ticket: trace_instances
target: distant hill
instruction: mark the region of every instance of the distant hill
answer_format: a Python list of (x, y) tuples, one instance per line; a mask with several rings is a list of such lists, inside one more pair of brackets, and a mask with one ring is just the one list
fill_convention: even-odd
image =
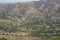
[[(37, 27), (41, 27), (41, 25), (44, 25), (50, 26), (50, 29), (53, 25), (52, 24), (56, 25), (57, 24), (59, 25), (55, 27), (59, 27), (60, 25), (59, 26), (60, 20), (60, 0), (39, 0), (41, 1), (37, 1), (25, 2), (21, 3), (23, 2), (21, 2), (13, 4), (8, 4), (10, 3), (4, 4), (0, 4), (0, 29), (6, 31), (11, 31), (9, 32), (14, 31), (14, 32), (19, 30), (23, 30), (25, 31), (27, 29), (28, 31), (28, 29), (30, 30), (34, 29), (33, 28), (31, 29), (31, 27), (35, 27), (36, 28)], [(26, 27), (27, 27), (25, 30), (23, 29)], [(47, 28), (45, 26), (43, 27)], [(47, 24), (44, 24), (45, 23)], [(18, 30), (17, 30), (17, 29), (18, 29)]]
[(40, 19), (43, 19), (47, 13), (49, 17), (50, 15), (53, 20), (53, 18), (56, 19), (60, 19), (59, 16), (60, 18), (60, 0), (40, 0), (42, 1), (38, 1), (26, 2), (22, 3), (10, 4), (0, 4), (0, 15), (5, 14), (5, 15), (16, 16), (22, 16), (22, 18), (25, 17), (26, 18), (30, 16), (31, 17), (40, 17)]

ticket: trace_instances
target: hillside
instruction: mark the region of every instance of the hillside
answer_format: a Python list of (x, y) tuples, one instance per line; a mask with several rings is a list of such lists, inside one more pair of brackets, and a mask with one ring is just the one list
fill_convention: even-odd
[(20, 1), (20, 3), (10, 4), (0, 4), (0, 30), (3, 30), (5, 32), (10, 32), (8, 33), (14, 32), (12, 33), (19, 32), (24, 32), (28, 33), (33, 36), (41, 36), (42, 35), (47, 36), (45, 35), (50, 36), (48, 35), (55, 36), (59, 36), (60, 34), (60, 0), (40, 0), (42, 1), (37, 1), (25, 2), (21, 3)]
[[(26, 17), (26, 18), (30, 16), (30, 17), (32, 16), (35, 17), (35, 16), (39, 16), (40, 18), (44, 18), (45, 17), (45, 15), (48, 15), (51, 16), (51, 18), (56, 18), (56, 19), (59, 19), (60, 16), (59, 15), (60, 14), (59, 11), (60, 11), (60, 3), (59, 0), (56, 1), (56, 0), (42, 0), (43, 1), (25, 2), (25, 3), (16, 3), (16, 4), (3, 4), (2, 5), (0, 4), (0, 14), (10, 15), (10, 16), (19, 16), (19, 17), (22, 16), (22, 17)], [(32, 15), (30, 16), (30, 15)], [(27, 15), (27, 16), (26, 16)]]

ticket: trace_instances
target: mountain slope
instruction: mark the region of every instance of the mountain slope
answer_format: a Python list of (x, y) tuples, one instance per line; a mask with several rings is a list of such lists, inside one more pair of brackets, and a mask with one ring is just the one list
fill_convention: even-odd
[[(55, 1), (57, 0), (43, 0), (41, 1), (30, 2), (22, 3), (10, 4), (4, 4), (0, 5), (0, 14), (4, 14), (14, 16), (21, 16), (30, 15), (31, 13), (36, 16), (35, 14), (37, 14), (44, 17), (45, 13), (53, 17), (50, 17), (52, 18), (56, 17), (55, 18), (57, 17), (59, 20), (60, 15), (59, 17), (60, 12), (59, 14), (60, 9), (60, 5), (59, 0)], [(53, 16), (53, 15), (54, 15), (55, 16)]]
[[(52, 31), (53, 29), (53, 28), (57, 28), (55, 27), (59, 28), (60, 24), (59, 26), (60, 20), (60, 0), (42, 0), (40, 1), (26, 2), (22, 3), (10, 4), (0, 4), (0, 29), (5, 31), (12, 32), (24, 31), (28, 31), (35, 30), (36, 29), (37, 31), (37, 29), (40, 30), (40, 27), (45, 28), (47, 28), (48, 25), (49, 27), (47, 30), (52, 28), (52, 29), (52, 30), (49, 31)], [(52, 26), (55, 25), (56, 27)], [(57, 24), (59, 25), (56, 25)], [(42, 25), (43, 25), (43, 26), (42, 27)], [(26, 29), (25, 30), (25, 28), (26, 28)], [(44, 31), (44, 30), (43, 29), (43, 31)]]

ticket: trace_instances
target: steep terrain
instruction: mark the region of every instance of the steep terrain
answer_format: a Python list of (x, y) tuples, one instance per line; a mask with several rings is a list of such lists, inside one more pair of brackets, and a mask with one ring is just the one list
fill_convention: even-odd
[(60, 11), (59, 13), (60, 9), (60, 4), (59, 0), (42, 0), (40, 1), (28, 2), (22, 3), (10, 4), (3, 4), (1, 5), (0, 3), (0, 14), (8, 15), (13, 16), (19, 16), (20, 17), (21, 15), (22, 18), (26, 17), (24, 18), (31, 17), (31, 18), (34, 17), (32, 18), (36, 17), (38, 18), (38, 16), (41, 20), (42, 19), (47, 15), (51, 17), (53, 19), (54, 18), (55, 19), (59, 19), (60, 15)]
[[(50, 34), (53, 35), (57, 34), (58, 36), (60, 33), (60, 0), (43, 0), (39, 1), (25, 2), (21, 3), (20, 1), (20, 3), (10, 4), (0, 4), (0, 30), (4, 30), (6, 32), (27, 32), (32, 34), (30, 35), (36, 35), (34, 36), (38, 35), (39, 37), (40, 33), (42, 35), (46, 35)], [(51, 34), (52, 33), (54, 34)], [(48, 34), (47, 34), (47, 33), (48, 33)]]

